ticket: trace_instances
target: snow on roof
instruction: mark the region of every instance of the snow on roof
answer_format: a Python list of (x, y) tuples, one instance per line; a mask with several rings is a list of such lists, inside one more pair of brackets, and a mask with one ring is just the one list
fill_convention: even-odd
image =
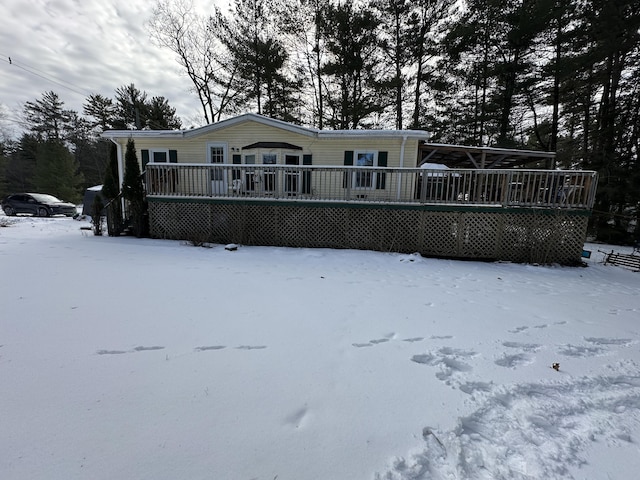
[(321, 130), (309, 127), (304, 127), (253, 113), (248, 113), (197, 128), (188, 130), (109, 130), (102, 133), (102, 137), (109, 138), (136, 137), (140, 138), (171, 137), (195, 137), (239, 124), (251, 121), (299, 134), (318, 138), (371, 137), (419, 138), (427, 141), (430, 135), (427, 131), (419, 130), (390, 130), (376, 129), (366, 130), (362, 129), (356, 130)]

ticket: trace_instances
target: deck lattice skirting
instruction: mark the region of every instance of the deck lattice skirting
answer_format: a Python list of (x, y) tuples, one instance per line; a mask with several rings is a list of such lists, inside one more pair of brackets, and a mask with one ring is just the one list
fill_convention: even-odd
[(500, 260), (527, 263), (555, 263), (571, 265), (579, 263), (586, 233), (589, 211), (569, 209), (548, 209), (429, 205), (411, 205), (264, 201), (187, 198), (148, 197), (151, 234), (157, 238), (205, 241), (210, 243), (302, 247), (345, 248), (420, 254), (439, 257)]

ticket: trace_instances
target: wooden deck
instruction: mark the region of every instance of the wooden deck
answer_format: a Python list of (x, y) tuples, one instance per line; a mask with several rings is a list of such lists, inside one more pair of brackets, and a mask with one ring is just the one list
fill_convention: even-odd
[(345, 202), (420, 205), (488, 206), (592, 210), (597, 183), (597, 173), (590, 171), (534, 170), (514, 169), (509, 170), (396, 168), (263, 165), (160, 164), (146, 164), (145, 182), (147, 197), (217, 198), (245, 200), (249, 199), (275, 201), (280, 200), (310, 202)]

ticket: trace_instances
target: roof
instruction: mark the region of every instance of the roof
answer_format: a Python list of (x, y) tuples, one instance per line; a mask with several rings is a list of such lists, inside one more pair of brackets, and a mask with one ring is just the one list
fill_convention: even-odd
[[(420, 165), (427, 162), (443, 164), (450, 168), (465, 168), (484, 169), (511, 168), (542, 161), (553, 163), (555, 159), (555, 152), (499, 148), (428, 143), (424, 143), (419, 146), (420, 156)], [(546, 167), (551, 168), (551, 164)]]
[(253, 113), (248, 113), (191, 130), (108, 130), (102, 133), (102, 138), (177, 138), (192, 138), (251, 121), (276, 128), (311, 137), (320, 138), (371, 137), (396, 138), (417, 138), (427, 141), (430, 134), (422, 130), (321, 130), (297, 125)]
[(286, 142), (257, 142), (252, 144), (242, 147), (242, 150), (246, 150), (262, 148), (273, 149), (279, 148), (293, 150), (303, 150), (303, 148)]

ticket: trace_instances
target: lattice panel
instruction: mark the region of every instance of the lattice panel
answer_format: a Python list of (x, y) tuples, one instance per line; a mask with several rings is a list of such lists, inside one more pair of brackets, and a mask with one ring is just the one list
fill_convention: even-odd
[(502, 237), (500, 243), (499, 258), (517, 262), (538, 263), (550, 263), (573, 264), (579, 261), (586, 233), (587, 223), (587, 218), (568, 215), (559, 211), (557, 215), (532, 213), (524, 214), (505, 214)]
[(421, 225), (422, 212), (412, 211), (385, 210), (386, 214), (385, 223), (387, 227), (380, 229), (380, 235), (379, 239), (380, 247), (375, 250), (391, 251), (407, 253), (422, 252), (421, 234), (422, 230)]
[(457, 256), (459, 251), (458, 244), (458, 229), (461, 214), (458, 212), (422, 212), (422, 248), (418, 250), (422, 253), (437, 256)]
[(496, 245), (500, 226), (499, 219), (499, 215), (492, 213), (462, 213), (458, 231), (458, 238), (459, 252), (460, 256), (468, 258), (497, 258)]
[(575, 216), (562, 211), (555, 214), (510, 211), (506, 212), (453, 211), (449, 212), (390, 209), (277, 205), (250, 205), (238, 203), (219, 204), (190, 202), (149, 202), (151, 233), (154, 237), (252, 245), (347, 248), (402, 252), (418, 252), (424, 255), (465, 258), (486, 258), (518, 262), (575, 264), (579, 262), (587, 227), (587, 217)]

